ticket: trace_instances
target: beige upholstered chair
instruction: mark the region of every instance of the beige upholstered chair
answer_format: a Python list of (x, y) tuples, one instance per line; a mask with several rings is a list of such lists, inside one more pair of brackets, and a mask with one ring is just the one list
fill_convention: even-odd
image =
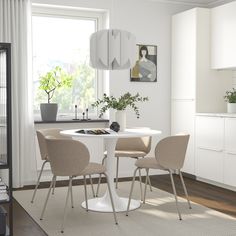
[[(41, 216), (42, 221), (44, 214), (53, 184), (56, 176), (69, 176), (69, 183), (64, 210), (63, 219), (61, 227), (61, 232), (64, 233), (64, 225), (66, 216), (66, 212), (69, 195), (72, 197), (72, 181), (74, 177), (79, 176), (84, 176), (84, 184), (86, 207), (87, 212), (88, 210), (87, 194), (86, 183), (86, 175), (103, 174), (106, 178), (112, 206), (115, 222), (117, 225), (117, 220), (111, 192), (110, 187), (106, 173), (105, 174), (106, 169), (104, 165), (95, 163), (89, 163), (90, 156), (88, 150), (86, 146), (80, 142), (75, 140), (55, 139), (46, 139), (48, 154), (48, 158), (49, 158), (53, 176), (43, 209)], [(73, 200), (72, 198), (72, 203), (73, 205)]]
[[(49, 162), (47, 150), (46, 142), (45, 138), (48, 137), (48, 138), (61, 139), (71, 139), (70, 137), (62, 136), (59, 132), (63, 130), (59, 128), (51, 128), (49, 129), (44, 129), (38, 130), (36, 131), (38, 140), (41, 158), (44, 161), (41, 168), (35, 188), (31, 201), (31, 203), (33, 203), (37, 190), (39, 186), (41, 177), (44, 167), (47, 162)], [(95, 197), (95, 193), (93, 187), (92, 179), (90, 176), (90, 181), (93, 194), (94, 198)], [(56, 183), (56, 177), (55, 177), (53, 185), (53, 189), (52, 194), (54, 194), (55, 187)]]
[[(37, 190), (39, 186), (41, 177), (45, 164), (49, 162), (48, 157), (47, 151), (45, 138), (46, 136), (54, 138), (62, 138), (61, 134), (60, 136), (60, 131), (62, 131), (62, 129), (56, 128), (52, 128), (48, 129), (36, 130), (40, 152), (41, 158), (43, 162), (40, 172), (33, 194), (31, 201), (31, 203), (33, 203)], [(56, 178), (55, 181), (53, 184), (53, 194), (54, 192), (56, 182)]]
[[(128, 138), (119, 138), (116, 145), (115, 156), (117, 158), (116, 169), (116, 188), (118, 188), (118, 179), (119, 163), (119, 159), (125, 157), (132, 158), (136, 159), (143, 158), (150, 152), (151, 146), (151, 138), (149, 135), (148, 137)], [(142, 197), (142, 186), (141, 173), (141, 169), (139, 169), (139, 176), (141, 195), (141, 199)], [(150, 188), (151, 192), (152, 191), (150, 179), (148, 174), (148, 181)], [(100, 183), (100, 179), (99, 179), (96, 196), (98, 196), (98, 194)], [(107, 156), (106, 157), (106, 153), (105, 156), (102, 162), (102, 164), (103, 164)]]
[[(180, 221), (182, 218), (178, 206), (178, 202), (175, 185), (172, 173), (176, 170), (179, 174), (190, 210), (191, 206), (188, 196), (187, 190), (182, 176), (181, 169), (184, 163), (186, 151), (189, 139), (189, 135), (177, 135), (175, 136), (171, 136), (163, 139), (156, 145), (155, 152), (155, 158), (146, 158), (137, 160), (135, 164), (137, 167), (134, 172), (133, 180), (132, 182), (128, 205), (126, 215), (128, 215), (131, 197), (133, 190), (134, 183), (137, 170), (142, 169), (146, 169), (148, 174), (149, 169), (158, 169), (165, 170), (169, 172), (176, 204), (177, 209)], [(147, 183), (147, 176), (146, 179), (144, 194), (144, 198), (143, 202), (145, 203)]]

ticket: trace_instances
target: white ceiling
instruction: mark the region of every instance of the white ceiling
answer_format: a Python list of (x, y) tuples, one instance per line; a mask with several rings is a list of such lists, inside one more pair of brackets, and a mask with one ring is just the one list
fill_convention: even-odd
[(188, 5), (208, 7), (222, 5), (222, 4), (234, 1), (236, 0), (150, 0), (153, 1), (168, 3), (179, 4), (184, 4)]

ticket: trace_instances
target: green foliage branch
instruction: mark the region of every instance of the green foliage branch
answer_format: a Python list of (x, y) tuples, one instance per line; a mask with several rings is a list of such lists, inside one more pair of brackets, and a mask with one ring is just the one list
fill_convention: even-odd
[(232, 90), (226, 91), (226, 95), (224, 97), (225, 101), (229, 103), (236, 103), (236, 90), (234, 87)]
[(136, 104), (138, 102), (143, 102), (148, 101), (148, 97), (141, 97), (139, 93), (135, 94), (137, 95), (132, 95), (128, 92), (118, 98), (116, 98), (113, 96), (107, 96), (105, 92), (102, 99), (98, 99), (95, 103), (92, 104), (93, 107), (98, 107), (101, 105), (102, 105), (100, 108), (100, 113), (99, 117), (103, 117), (102, 116), (107, 110), (111, 108), (119, 111), (124, 110), (128, 107), (131, 107), (134, 111), (138, 119), (140, 116), (139, 109)]
[(64, 71), (60, 66), (57, 66), (45, 74), (41, 76), (40, 77), (39, 85), (39, 89), (44, 90), (47, 95), (47, 100), (49, 104), (54, 95), (56, 89), (64, 88), (68, 88), (72, 87), (73, 77)]

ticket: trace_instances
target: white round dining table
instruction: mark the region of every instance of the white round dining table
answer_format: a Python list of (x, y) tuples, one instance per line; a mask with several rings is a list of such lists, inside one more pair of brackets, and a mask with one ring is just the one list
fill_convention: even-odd
[[(72, 137), (73, 139), (82, 141), (82, 139), (87, 138), (99, 139), (103, 139), (105, 144), (105, 148), (107, 152), (106, 167), (108, 178), (110, 185), (116, 212), (123, 212), (127, 210), (128, 198), (119, 197), (116, 191), (114, 181), (115, 173), (114, 169), (115, 169), (114, 165), (115, 151), (116, 145), (118, 138), (131, 138), (138, 137), (153, 136), (160, 135), (161, 131), (149, 129), (139, 128), (133, 129), (126, 129), (122, 132), (116, 132), (109, 129), (103, 129), (110, 133), (108, 134), (103, 134), (97, 135), (91, 134), (87, 134), (86, 130), (92, 130), (90, 129), (83, 129), (85, 130), (85, 134), (81, 133), (77, 133), (78, 129), (66, 130), (59, 132), (63, 135)], [(112, 212), (112, 208), (108, 190), (108, 188), (103, 196), (98, 198), (93, 198), (88, 200), (88, 209), (93, 211), (102, 212)], [(130, 210), (136, 209), (140, 207), (140, 201), (132, 199), (130, 205)], [(83, 202), (82, 205), (83, 208), (87, 208), (85, 202)]]

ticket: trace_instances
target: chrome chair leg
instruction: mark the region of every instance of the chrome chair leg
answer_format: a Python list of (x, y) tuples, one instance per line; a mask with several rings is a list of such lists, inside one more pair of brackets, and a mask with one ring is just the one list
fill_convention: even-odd
[[(99, 177), (97, 189), (96, 193), (96, 197), (98, 197), (99, 188), (100, 188), (101, 179), (101, 175), (100, 173)], [(103, 166), (106, 158), (107, 158), (106, 154), (102, 160), (102, 164)]]
[(64, 233), (64, 226), (66, 217), (66, 213), (67, 207), (69, 196), (71, 192), (72, 184), (72, 176), (70, 176), (69, 179), (69, 184), (67, 193), (66, 200), (64, 208), (63, 219), (61, 227), (61, 233)]
[(134, 184), (137, 171), (139, 168), (136, 168), (134, 172), (133, 178), (131, 186), (131, 190), (130, 191), (128, 203), (127, 207), (126, 216), (128, 216), (129, 209), (132, 195)]
[(171, 180), (173, 192), (174, 194), (176, 206), (179, 217), (179, 220), (183, 220), (182, 219), (179, 209), (178, 205), (178, 201), (176, 191), (175, 185), (173, 177), (172, 172), (173, 171), (169, 170)]
[(73, 177), (71, 177), (71, 185), (69, 185), (70, 187), (71, 203), (71, 207), (74, 208), (74, 203), (73, 196), (73, 192), (72, 188), (73, 184)]
[(87, 189), (86, 176), (84, 176), (84, 185), (85, 199), (86, 207), (86, 211), (88, 211), (88, 202), (87, 193)]
[(99, 174), (98, 184), (96, 192), (96, 197), (98, 197), (98, 194), (101, 182), (101, 174)]
[(44, 213), (47, 205), (48, 201), (51, 191), (55, 177), (56, 176), (53, 176), (50, 186), (48, 192), (44, 205), (41, 215), (40, 220), (43, 220)]
[(102, 161), (102, 165), (104, 165), (105, 161), (105, 160), (107, 157), (107, 155), (105, 155)]
[(116, 224), (118, 224), (116, 213), (114, 204), (113, 197), (111, 191), (110, 185), (107, 174), (105, 173), (103, 173), (106, 178), (108, 189), (110, 197), (112, 207), (114, 219)]
[(145, 204), (146, 197), (147, 185), (148, 181), (148, 177), (149, 169), (146, 169), (146, 174), (147, 172), (145, 184), (144, 196), (143, 203)]
[[(152, 191), (152, 187), (149, 175), (148, 176), (148, 182), (150, 189), (150, 191)], [(143, 156), (142, 158), (144, 158)], [(137, 157), (137, 159), (138, 159), (138, 158)]]
[(95, 193), (93, 185), (93, 183), (91, 175), (89, 175), (90, 183), (92, 191), (93, 197), (95, 197)]
[(53, 186), (52, 195), (54, 195), (56, 184), (56, 177), (53, 183)]
[(141, 197), (141, 201), (143, 201), (143, 194), (142, 185), (142, 181), (141, 170), (139, 167), (139, 175), (140, 189)]
[(116, 190), (118, 187), (118, 177), (119, 163), (119, 157), (117, 157), (116, 171)]
[(148, 182), (150, 189), (150, 191), (152, 191), (152, 187), (149, 174), (148, 174), (147, 178), (148, 176)]
[(33, 203), (37, 190), (40, 183), (41, 176), (45, 165), (45, 164), (49, 161), (45, 160), (42, 165), (39, 176), (38, 177), (38, 178), (34, 191), (31, 201), (31, 203)]
[(179, 173), (182, 184), (186, 198), (188, 203), (189, 209), (192, 209), (189, 199), (188, 193), (186, 188), (182, 174), (180, 170), (179, 169)]

